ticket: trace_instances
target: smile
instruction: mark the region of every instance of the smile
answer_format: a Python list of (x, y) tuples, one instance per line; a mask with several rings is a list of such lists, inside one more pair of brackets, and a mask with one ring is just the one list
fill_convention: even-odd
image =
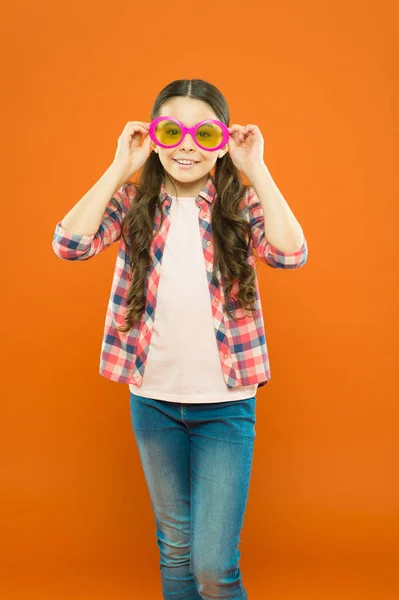
[(200, 161), (194, 161), (183, 159), (185, 160), (174, 159), (173, 160), (179, 164), (186, 165), (196, 164)]

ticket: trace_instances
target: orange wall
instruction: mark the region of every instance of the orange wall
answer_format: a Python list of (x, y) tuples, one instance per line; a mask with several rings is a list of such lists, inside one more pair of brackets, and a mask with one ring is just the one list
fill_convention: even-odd
[(128, 387), (105, 379), (98, 374), (100, 348), (117, 244), (87, 263), (65, 263), (54, 254), (51, 244), (55, 225), (103, 173), (113, 159), (118, 138), (127, 120), (148, 120), (155, 96), (170, 80), (201, 77), (217, 85), (230, 103), (231, 123), (257, 123), (265, 139), (265, 162), (304, 230), (310, 247), (307, 266), (295, 272), (279, 271), (257, 264), (272, 371), (272, 383), (258, 392), (256, 450), (243, 535), (242, 564), (249, 584), (270, 561), (352, 565), (389, 565), (399, 558), (398, 411), (398, 74), (398, 11), (393, 1), (286, 2), (273, 3), (226, 4), (202, 3), (197, 23), (193, 5), (183, 12), (181, 3), (153, 3), (139, 8), (137, 3), (10, 3), (2, 23), (4, 180), (2, 241), (6, 278), (2, 326), (3, 403), (1, 481), (2, 567), (8, 574), (28, 569), (38, 573), (68, 568), (134, 570), (135, 577), (158, 577), (158, 553), (150, 504), (130, 424)]

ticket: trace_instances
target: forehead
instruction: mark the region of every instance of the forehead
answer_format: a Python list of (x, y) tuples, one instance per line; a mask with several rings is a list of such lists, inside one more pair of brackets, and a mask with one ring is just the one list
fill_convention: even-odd
[(185, 126), (192, 126), (201, 121), (207, 119), (217, 119), (217, 117), (210, 105), (201, 100), (183, 97), (175, 97), (167, 100), (161, 107), (159, 114), (159, 116), (170, 116), (180, 120)]

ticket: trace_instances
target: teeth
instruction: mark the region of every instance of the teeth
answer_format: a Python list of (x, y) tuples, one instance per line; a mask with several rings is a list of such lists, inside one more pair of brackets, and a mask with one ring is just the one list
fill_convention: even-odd
[(181, 164), (194, 164), (194, 161), (182, 161), (179, 160), (175, 161)]

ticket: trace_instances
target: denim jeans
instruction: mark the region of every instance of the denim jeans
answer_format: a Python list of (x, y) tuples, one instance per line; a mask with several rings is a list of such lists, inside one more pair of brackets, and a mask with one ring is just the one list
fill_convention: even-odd
[(179, 403), (143, 397), (130, 392), (130, 411), (134, 433), (155, 519), (157, 544), (160, 551), (160, 566), (163, 600), (195, 600), (226, 599), (247, 600), (239, 565), (240, 551), (238, 547), (246, 507), (254, 449), (256, 413), (256, 396), (244, 400), (209, 403)]

